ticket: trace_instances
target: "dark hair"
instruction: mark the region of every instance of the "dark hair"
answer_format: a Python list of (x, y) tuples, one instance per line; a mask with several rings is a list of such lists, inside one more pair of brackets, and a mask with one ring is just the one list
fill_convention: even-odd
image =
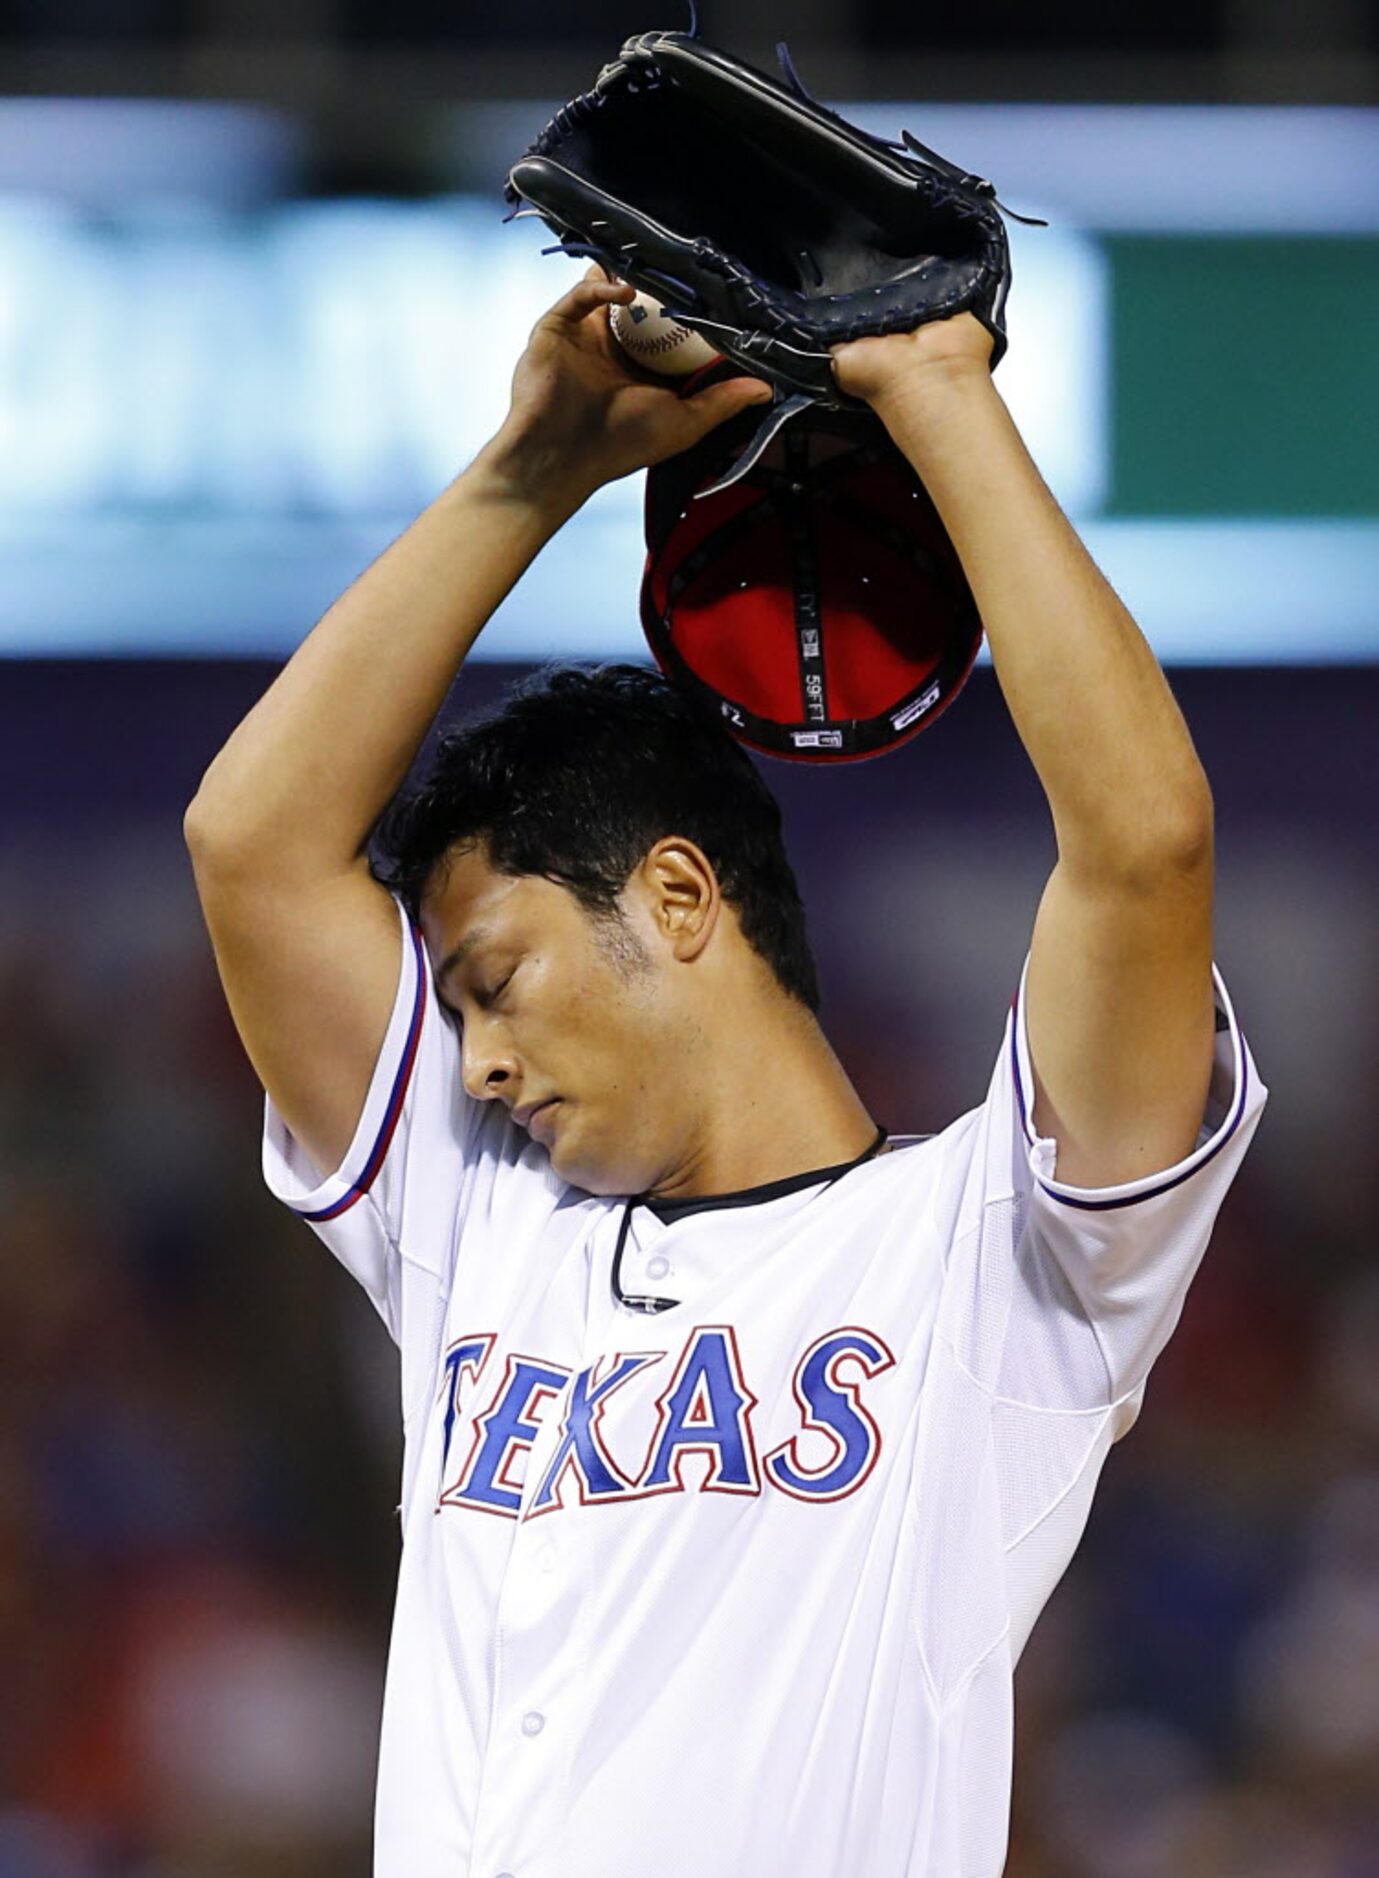
[(567, 887), (594, 917), (618, 917), (617, 896), (655, 841), (676, 833), (695, 841), (709, 860), (746, 938), (787, 992), (817, 1014), (821, 1000), (799, 890), (785, 851), (779, 806), (748, 755), (709, 707), (647, 667), (608, 663), (594, 669), (549, 665), (513, 687), (500, 709), (441, 735), (431, 765), (416, 786), (396, 796), (374, 830), (373, 874), (400, 895), (415, 919), (431, 871), (455, 843), (483, 841), (491, 867), (502, 874), (543, 876)]

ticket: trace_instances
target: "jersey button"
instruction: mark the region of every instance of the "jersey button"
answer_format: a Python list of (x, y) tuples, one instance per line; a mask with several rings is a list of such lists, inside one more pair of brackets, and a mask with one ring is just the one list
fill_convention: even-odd
[(540, 1733), (546, 1723), (543, 1713), (536, 1711), (529, 1711), (523, 1716), (522, 1723), (523, 1732), (529, 1736), (534, 1736)]
[(670, 1272), (671, 1268), (669, 1261), (663, 1255), (656, 1255), (649, 1260), (647, 1268), (648, 1276), (654, 1279), (664, 1278)]

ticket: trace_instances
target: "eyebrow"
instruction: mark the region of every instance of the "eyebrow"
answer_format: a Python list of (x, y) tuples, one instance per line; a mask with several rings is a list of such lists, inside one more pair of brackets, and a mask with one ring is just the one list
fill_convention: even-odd
[(448, 954), (434, 973), (434, 981), (439, 989), (453, 970), (462, 962), (476, 946), (492, 936), (490, 928), (481, 925), (470, 931)]

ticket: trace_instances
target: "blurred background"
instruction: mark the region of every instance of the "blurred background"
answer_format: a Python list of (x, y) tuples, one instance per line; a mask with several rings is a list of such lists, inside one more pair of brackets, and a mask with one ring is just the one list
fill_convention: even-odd
[[(501, 179), (555, 106), (588, 85), (630, 32), (689, 23), (600, 0), (509, 0), (501, 7), (377, 0), (4, 0), (0, 8), (0, 1790), (0, 1878), (364, 1878), (397, 1541), (396, 1353), (363, 1294), (259, 1184), (260, 1095), (223, 1009), (180, 838), (180, 815), (214, 751), (339, 590), (464, 464), (496, 425), (528, 326), (577, 273), (533, 221), (502, 226)], [(1217, 955), (1273, 1099), (1134, 1432), (1110, 1457), (1085, 1540), (1021, 1662), (1011, 1878), (1362, 1878), (1379, 1873), (1379, 1202), (1379, 833), (1379, 393), (1370, 328), (1379, 293), (1379, 28), (1369, 0), (1180, 0), (918, 9), (891, 0), (704, 5), (704, 36), (766, 66), (782, 36), (815, 95), (886, 136), (908, 127), (1050, 227), (1012, 225), (1011, 347), (997, 381), (1049, 483), (1166, 662), (1217, 793), (1220, 897)], [(894, 757), (822, 773), (767, 760), (812, 918), (830, 1035), (874, 1111), (895, 1131), (932, 1131), (982, 1097), (1053, 845), (1037, 785), (985, 666), (949, 715)], [(639, 657), (640, 478), (604, 490), (551, 545), (495, 617), (448, 707), (464, 713), (546, 657)]]

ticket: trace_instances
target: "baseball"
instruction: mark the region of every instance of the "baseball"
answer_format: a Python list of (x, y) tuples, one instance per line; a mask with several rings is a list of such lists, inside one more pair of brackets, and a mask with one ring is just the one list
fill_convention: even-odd
[(722, 356), (706, 339), (666, 314), (658, 299), (638, 291), (635, 300), (627, 306), (616, 302), (609, 307), (609, 323), (613, 336), (629, 357), (646, 370), (668, 376), (684, 376), (699, 370)]

